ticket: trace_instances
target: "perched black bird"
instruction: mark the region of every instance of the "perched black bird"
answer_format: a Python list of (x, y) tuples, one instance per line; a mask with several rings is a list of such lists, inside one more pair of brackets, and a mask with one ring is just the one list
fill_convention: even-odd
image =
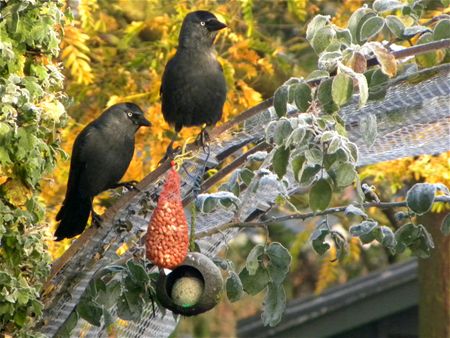
[[(162, 79), (160, 92), (162, 99), (162, 110), (164, 118), (170, 125), (174, 126), (177, 134), (185, 126), (213, 126), (221, 119), (223, 107), (226, 97), (226, 84), (222, 68), (215, 55), (213, 44), (218, 31), (226, 27), (224, 23), (220, 22), (213, 14), (207, 11), (196, 11), (190, 13), (184, 18), (179, 37), (179, 43), (176, 54), (167, 64)], [(173, 140), (169, 148), (171, 149)]]
[(57, 241), (75, 236), (83, 232), (92, 209), (92, 201), (95, 196), (105, 190), (125, 185), (127, 183), (118, 183), (128, 168), (134, 152), (135, 138), (136, 131), (142, 126), (151, 126), (150, 122), (146, 119), (141, 109), (133, 103), (121, 103), (112, 106), (104, 111), (101, 116), (86, 126), (77, 137), (73, 145), (71, 162), (66, 194), (63, 204), (55, 219), (60, 222), (55, 233)]

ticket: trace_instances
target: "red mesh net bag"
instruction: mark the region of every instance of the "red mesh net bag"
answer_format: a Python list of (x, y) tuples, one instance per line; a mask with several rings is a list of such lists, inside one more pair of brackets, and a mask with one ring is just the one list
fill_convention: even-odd
[(181, 199), (180, 186), (180, 176), (174, 168), (170, 168), (168, 173), (167, 178), (148, 226), (146, 237), (146, 257), (159, 267), (172, 269), (182, 263), (187, 255), (189, 242), (188, 233), (188, 226)]

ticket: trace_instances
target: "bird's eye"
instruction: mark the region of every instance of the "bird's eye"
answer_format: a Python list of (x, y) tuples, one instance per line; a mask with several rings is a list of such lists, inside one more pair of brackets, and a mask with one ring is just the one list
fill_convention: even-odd
[(133, 113), (131, 112), (129, 112), (127, 113), (128, 117), (132, 117), (133, 115)]
[(206, 23), (203, 21), (201, 21), (200, 24), (201, 26), (205, 26)]

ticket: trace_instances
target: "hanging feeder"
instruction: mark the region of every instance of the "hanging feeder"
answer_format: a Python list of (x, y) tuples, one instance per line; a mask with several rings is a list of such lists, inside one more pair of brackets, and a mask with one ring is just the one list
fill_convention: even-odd
[(158, 300), (162, 306), (177, 314), (188, 316), (198, 315), (211, 309), (219, 302), (221, 292), (223, 288), (223, 279), (219, 268), (206, 256), (197, 252), (189, 252), (184, 262), (173, 270), (167, 275), (161, 273), (158, 279), (156, 289), (156, 293)]

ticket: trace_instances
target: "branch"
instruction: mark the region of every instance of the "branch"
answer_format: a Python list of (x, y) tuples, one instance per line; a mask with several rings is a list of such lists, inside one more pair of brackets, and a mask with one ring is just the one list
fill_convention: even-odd
[[(303, 220), (314, 217), (337, 213), (345, 211), (348, 206), (339, 206), (316, 212), (300, 213), (288, 215), (287, 216), (275, 217), (263, 221), (253, 222), (234, 222), (226, 223), (220, 226), (202, 231), (196, 234), (197, 239), (211, 236), (231, 228), (247, 228), (264, 227), (273, 223), (278, 223), (296, 219)], [(375, 207), (379, 209), (389, 209), (403, 207), (407, 207), (407, 201), (403, 201), (401, 202), (379, 202), (381, 203), (371, 202), (363, 203), (363, 207), (366, 208)], [(434, 199), (434, 203), (441, 202), (446, 203), (450, 203), (450, 196), (439, 196)]]

